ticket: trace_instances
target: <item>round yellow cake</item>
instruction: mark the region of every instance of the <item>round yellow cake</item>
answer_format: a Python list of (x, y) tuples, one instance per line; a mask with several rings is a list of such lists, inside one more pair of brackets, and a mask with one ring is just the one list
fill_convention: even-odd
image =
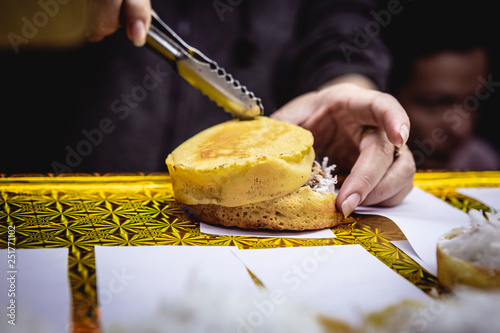
[(297, 190), (309, 179), (313, 162), (315, 157), (312, 133), (298, 126), (266, 117), (258, 117), (252, 120), (233, 120), (216, 125), (201, 132), (184, 142), (168, 155), (166, 161), (171, 179), (176, 200), (187, 205), (210, 204), (231, 207), (239, 206), (277, 198)]

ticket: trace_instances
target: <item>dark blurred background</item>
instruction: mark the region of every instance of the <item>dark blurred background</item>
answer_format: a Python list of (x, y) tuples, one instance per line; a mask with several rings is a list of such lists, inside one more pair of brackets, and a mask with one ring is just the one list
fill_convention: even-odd
[[(169, 152), (182, 142), (203, 129), (229, 119), (229, 115), (177, 76), (169, 65), (148, 49), (134, 47), (121, 30), (99, 43), (86, 43), (77, 37), (85, 23), (75, 20), (70, 30), (67, 23), (57, 23), (65, 8), (60, 4), (59, 12), (53, 16), (36, 2), (30, 11), (7, 11), (4, 2), (0, 11), (2, 37), (11, 31), (24, 38), (22, 28), (27, 21), (39, 28), (35, 38), (51, 31), (68, 32), (64, 36), (65, 46), (49, 44), (43, 48), (35, 39), (18, 40), (18, 52), (4, 38), (0, 56), (0, 95), (2, 99), (0, 130), (2, 149), (0, 157), (0, 173), (123, 172), (166, 172), (164, 160)], [(316, 88), (307, 81), (312, 80), (303, 57), (306, 49), (313, 56), (314, 42), (298, 41), (301, 30), (314, 31), (314, 24), (326, 19), (352, 36), (345, 40), (331, 40), (331, 48), (337, 50), (341, 42), (351, 42), (355, 27), (365, 28), (354, 13), (360, 11), (376, 20), (363, 3), (372, 4), (371, 0), (351, 1), (285, 1), (243, 0), (239, 2), (222, 1), (225, 6), (217, 8), (217, 1), (173, 0), (152, 0), (153, 8), (182, 38), (212, 58), (263, 100), (267, 115), (271, 113), (296, 94)], [(496, 13), (487, 1), (418, 1), (402, 0), (397, 2), (403, 11), (391, 17), (390, 23), (372, 38), (374, 44), (382, 36), (386, 41), (396, 68), (404, 68), (400, 61), (406, 61), (419, 54), (454, 41), (477, 40), (491, 48), (493, 80), (500, 81), (498, 73), (498, 49), (494, 39), (498, 28)], [(363, 73), (375, 81), (383, 91), (391, 91), (401, 72), (393, 72), (389, 80), (390, 59), (383, 54), (371, 53), (368, 47), (355, 56), (370, 58), (375, 65)], [(485, 101), (476, 132), (500, 150), (500, 140), (496, 124), (500, 94), (496, 91)], [(339, 75), (357, 70), (345, 62), (335, 67), (329, 75)], [(395, 4), (394, 0), (380, 2), (380, 11)], [(77, 7), (79, 19), (90, 13)], [(7, 26), (6, 16), (14, 24), (14, 28)]]

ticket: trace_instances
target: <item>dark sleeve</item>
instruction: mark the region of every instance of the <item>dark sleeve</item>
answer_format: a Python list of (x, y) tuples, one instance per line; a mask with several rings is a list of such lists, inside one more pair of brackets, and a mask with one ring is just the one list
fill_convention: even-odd
[[(385, 91), (390, 70), (391, 60), (389, 51), (383, 42), (381, 36), (382, 29), (389, 24), (393, 14), (378, 1), (372, 0), (311, 0), (303, 1), (299, 9), (293, 38), (284, 49), (277, 68), (275, 86), (275, 93), (279, 106), (299, 95), (316, 89), (330, 80), (341, 75), (354, 73), (364, 75), (372, 79), (381, 91)], [(391, 8), (394, 12), (398, 9)]]

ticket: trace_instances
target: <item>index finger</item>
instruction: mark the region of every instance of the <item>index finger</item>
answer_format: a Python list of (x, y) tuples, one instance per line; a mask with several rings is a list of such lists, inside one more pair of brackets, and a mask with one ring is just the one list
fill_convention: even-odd
[[(363, 126), (371, 126), (380, 128), (387, 133), (388, 140), (395, 146), (401, 146), (407, 142), (409, 136), (410, 126), (410, 122), (405, 110), (397, 100), (392, 95), (374, 90), (370, 90), (359, 87), (355, 85), (346, 85), (336, 91), (329, 94), (325, 93), (326, 101), (336, 109), (343, 108), (354, 114), (353, 118), (361, 121)], [(344, 97), (339, 99), (339, 95)]]
[(105, 37), (113, 33), (119, 28), (120, 22), (120, 9), (122, 4), (122, 0), (101, 0), (99, 1), (94, 1), (93, 6), (92, 28), (88, 38), (90, 41), (95, 42), (101, 41)]
[(375, 91), (370, 92), (363, 95), (352, 98), (349, 102), (349, 108), (352, 112), (356, 112), (361, 114), (372, 122), (371, 126), (376, 126), (381, 128), (385, 131), (390, 142), (396, 146), (403, 146), (407, 141), (409, 136), (410, 126), (410, 122), (406, 112), (399, 102), (392, 95)]
[(384, 176), (394, 160), (394, 147), (387, 139), (382, 131), (376, 131), (366, 135), (362, 140), (359, 156), (350, 173), (345, 180), (340, 189), (337, 198), (337, 208), (340, 209), (345, 216), (349, 215), (357, 206), (363, 202), (368, 195), (376, 186)]

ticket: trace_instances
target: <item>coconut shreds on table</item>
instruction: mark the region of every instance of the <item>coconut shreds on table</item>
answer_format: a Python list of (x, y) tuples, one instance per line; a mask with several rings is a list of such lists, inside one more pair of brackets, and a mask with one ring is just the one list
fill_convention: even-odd
[[(123, 324), (117, 323), (108, 329), (108, 333), (146, 332), (150, 333), (175, 332), (214, 332), (293, 333), (297, 332), (318, 333), (332, 333), (339, 332), (346, 333), (345, 329), (334, 329), (350, 326), (344, 319), (322, 314), (322, 318), (331, 320), (345, 326), (334, 326), (327, 330), (321, 323), (317, 314), (299, 303), (287, 299), (280, 303), (265, 306), (269, 313), (262, 313), (260, 304), (270, 304), (268, 291), (263, 291), (257, 295), (209, 288), (200, 289), (196, 288), (179, 299), (166, 299), (151, 316), (139, 319), (135, 324)], [(500, 291), (465, 288), (457, 290), (453, 295), (440, 299), (423, 302), (412, 300), (403, 301), (376, 312), (366, 313), (357, 325), (351, 326), (350, 333), (382, 333), (395, 332), (418, 333), (468, 333), (472, 332), (497, 333), (500, 326), (500, 316), (498, 316), (498, 304), (500, 304)]]
[(419, 304), (411, 301), (397, 304), (376, 314), (368, 316), (360, 329), (353, 332), (360, 333), (382, 333), (395, 332), (418, 333), (468, 333), (472, 332), (489, 333), (498, 333), (500, 325), (500, 316), (498, 316), (498, 306), (500, 302), (500, 291), (469, 288), (463, 288), (455, 291), (453, 295), (437, 300), (433, 300), (426, 304)]
[(315, 161), (312, 167), (312, 171), (309, 179), (304, 186), (310, 186), (315, 192), (322, 193), (330, 192), (335, 194), (335, 186), (337, 183), (337, 176), (332, 176), (332, 172), (336, 169), (336, 165), (332, 164), (333, 165), (328, 166), (328, 157), (324, 157), (322, 163)]
[(471, 224), (464, 228), (464, 232), (457, 237), (442, 241), (440, 245), (442, 250), (448, 255), (480, 266), (491, 268), (500, 268), (500, 213), (494, 211), (491, 213), (486, 212), (484, 216), (482, 211), (472, 210), (468, 212), (471, 219)]

